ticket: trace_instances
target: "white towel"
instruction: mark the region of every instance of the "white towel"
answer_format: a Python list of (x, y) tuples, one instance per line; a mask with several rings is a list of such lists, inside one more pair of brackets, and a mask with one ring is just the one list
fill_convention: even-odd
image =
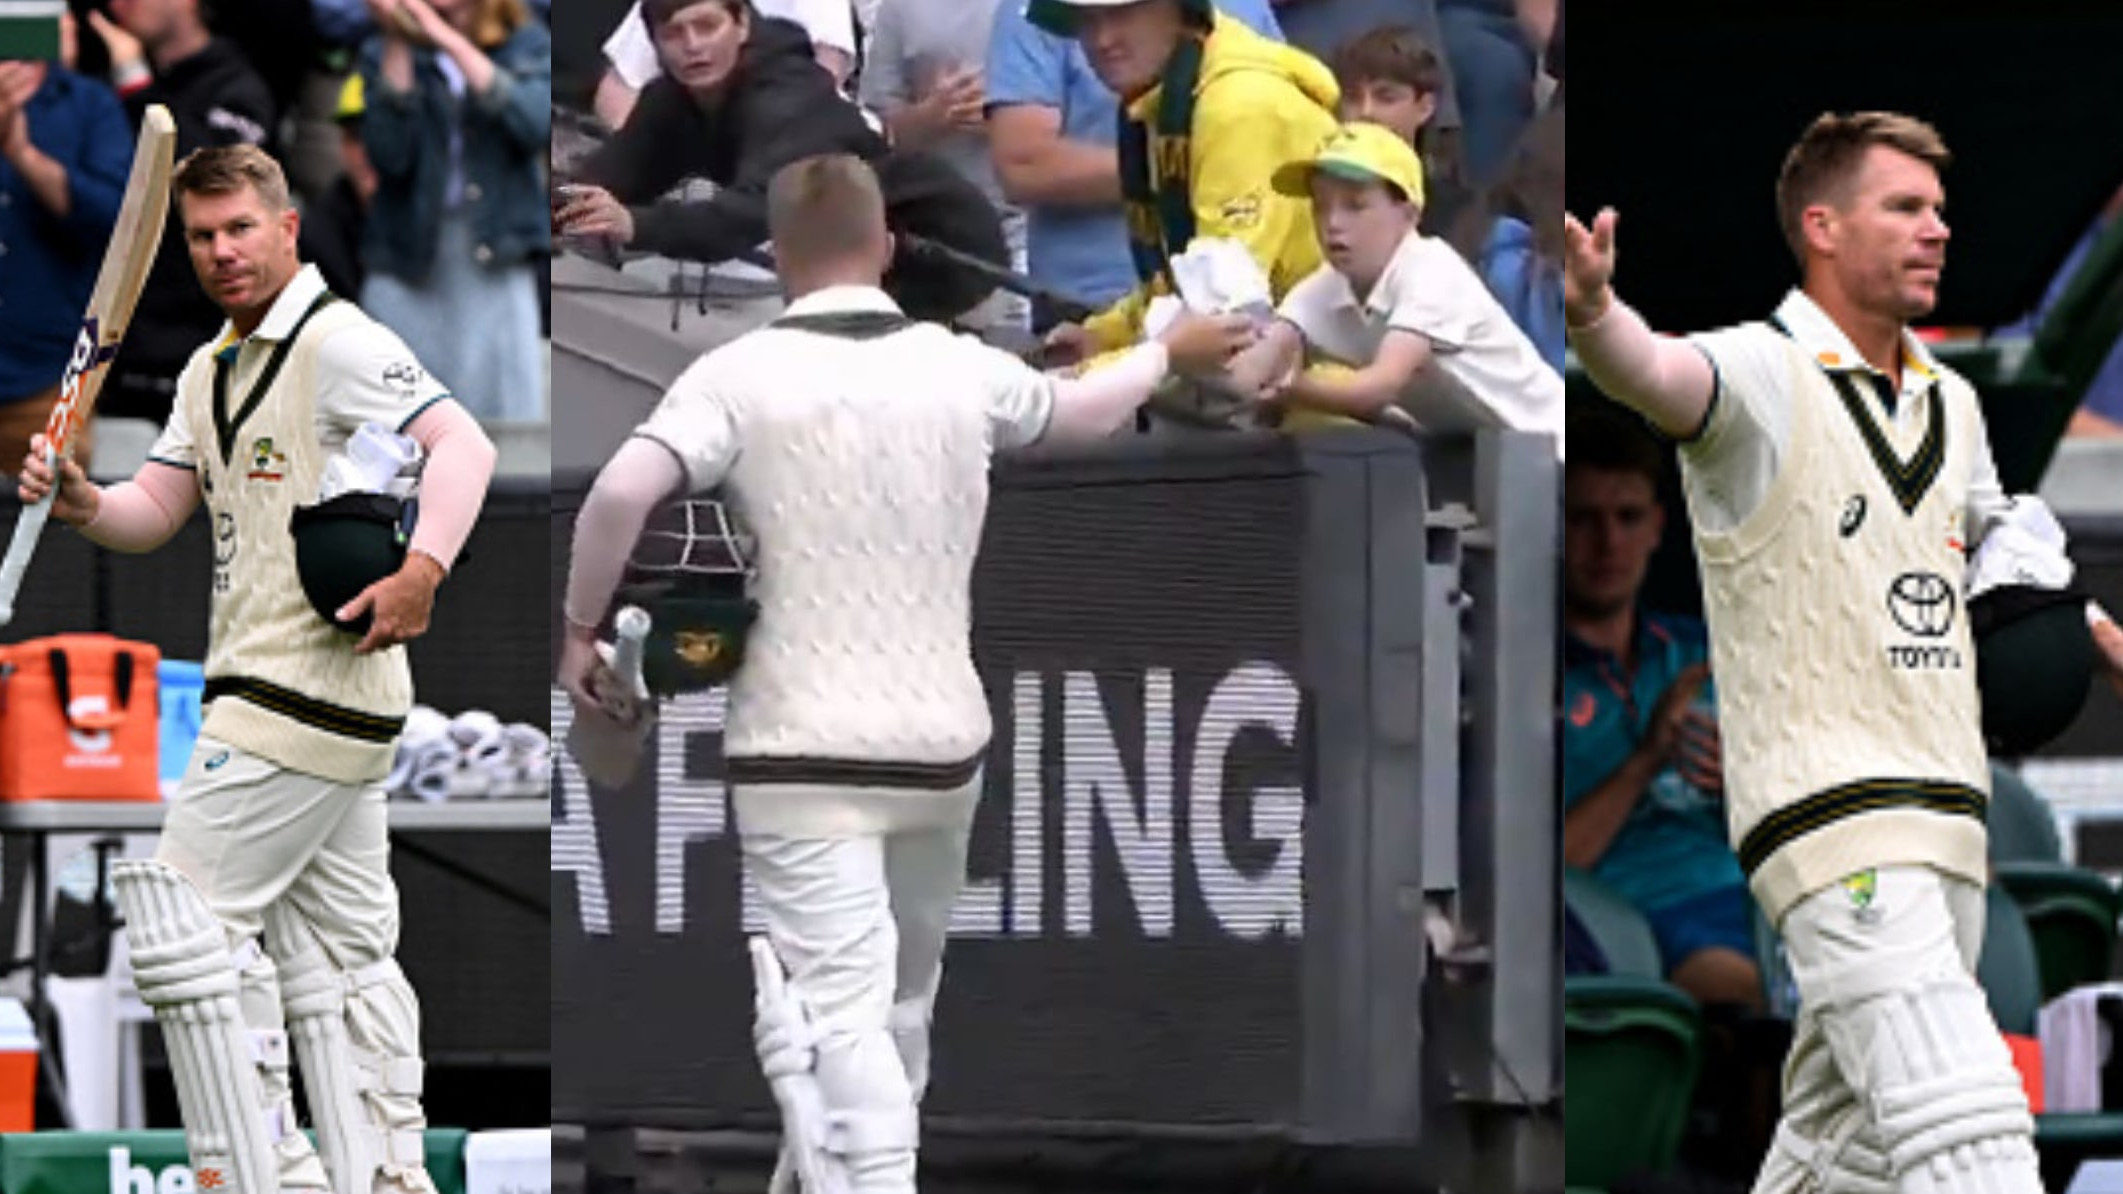
[(2043, 1059), (2045, 1112), (2088, 1112), (2101, 1110), (2101, 1073), (2116, 1046), (2098, 1015), (2098, 1003), (2104, 997), (2123, 997), (2123, 982), (2080, 986), (2051, 1001), (2039, 1011), (2037, 1029)]
[(446, 741), (427, 744), (416, 755), (406, 790), (419, 799), (430, 802), (441, 802), (449, 797), (452, 785), (452, 778), (459, 766), (459, 752), (454, 745)]
[(399, 483), (410, 478), (421, 458), (421, 448), (417, 441), (388, 429), (380, 423), (363, 423), (340, 451), (327, 459), (319, 489), (319, 502), (350, 492), (396, 493), (409, 487)]
[(1274, 304), (1270, 282), (1264, 270), (1242, 243), (1224, 238), (1199, 237), (1169, 263), (1176, 288), (1189, 309), (1209, 314), (1244, 313), (1262, 323), (1274, 317)]
[(448, 734), (451, 718), (428, 706), (416, 704), (409, 712), (401, 736), (401, 744), (410, 746), (416, 749), (443, 738)]
[(2066, 554), (2066, 534), (2042, 499), (2027, 494), (2014, 497), (2006, 510), (1991, 521), (1971, 565), (1967, 585), (1970, 599), (2000, 585), (2025, 585), (2048, 590), (2065, 589), (2071, 582), (2075, 568)]
[(506, 748), (502, 725), (494, 715), (484, 710), (468, 710), (451, 721), (448, 733), (468, 765), (481, 770), (490, 770), (505, 756)]

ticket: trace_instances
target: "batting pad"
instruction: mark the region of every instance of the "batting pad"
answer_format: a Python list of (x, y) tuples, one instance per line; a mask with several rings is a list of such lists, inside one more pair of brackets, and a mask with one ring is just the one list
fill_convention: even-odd
[(2040, 1194), (2042, 1188), (2032, 1142), (2033, 1120), (2018, 1076), (1992, 1018), (1984, 994), (1971, 977), (1958, 974), (1860, 1000), (1827, 1014), (1823, 1024), (1838, 1064), (1872, 1114), (1873, 1132), (1904, 1194)]
[[(417, 1052), (417, 1006), (396, 961), (387, 958), (350, 973), (339, 970), (325, 954), (303, 916), (282, 901), (266, 913), (267, 940), (280, 966), (282, 994), (289, 1028), (323, 1159), (335, 1190), (369, 1192), (381, 1176), (398, 1189), (419, 1194), (433, 1194), (434, 1186), (424, 1167), (423, 1133), (426, 1125), (420, 1102), (424, 1069)], [(355, 1028), (356, 1018), (371, 1026), (366, 1031)]]
[(753, 936), (748, 943), (755, 977), (755, 1043), (765, 1077), (782, 1115), (783, 1154), (800, 1178), (804, 1194), (852, 1194), (842, 1167), (826, 1152), (827, 1124), (824, 1099), (816, 1078), (816, 1036), (807, 1007), (797, 997), (773, 948), (763, 936)]
[(135, 985), (142, 1002), (153, 1009), (164, 1035), (177, 1088), (191, 1162), (201, 1188), (275, 1192), (280, 1188), (275, 1143), (283, 1126), (267, 1109), (254, 1055), (254, 1039), (242, 1017), (238, 998), (239, 976), (222, 923), (191, 883), (175, 869), (155, 861), (123, 860), (112, 864), (111, 880), (124, 919)]

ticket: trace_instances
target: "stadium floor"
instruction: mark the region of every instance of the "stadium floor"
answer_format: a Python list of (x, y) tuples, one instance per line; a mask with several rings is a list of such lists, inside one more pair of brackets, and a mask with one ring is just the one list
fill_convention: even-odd
[[(1279, 1149), (1245, 1144), (1186, 1145), (1151, 1142), (1102, 1143), (1036, 1138), (978, 1141), (932, 1138), (925, 1142), (920, 1188), (926, 1194), (1262, 1194), (1418, 1194), (1427, 1188), (1405, 1175), (1409, 1157), (1370, 1158), (1358, 1164), (1332, 1166)], [(554, 1126), (552, 1194), (765, 1194), (772, 1167), (775, 1139), (759, 1133), (610, 1129), (587, 1136), (580, 1126)]]

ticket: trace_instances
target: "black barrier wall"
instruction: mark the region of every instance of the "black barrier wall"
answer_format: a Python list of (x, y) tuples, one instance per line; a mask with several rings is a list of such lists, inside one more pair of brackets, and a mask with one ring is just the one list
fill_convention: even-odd
[[(393, 862), (405, 910), (400, 959), (421, 995), (423, 1044), (437, 1067), (544, 1067), (548, 1052), (548, 926), (525, 908), (482, 894), (472, 895), (437, 863), (400, 854)], [(459, 564), (439, 591), (429, 634), (409, 646), (417, 700), (449, 713), (483, 707), (502, 720), (547, 725), (552, 668), (548, 645), (551, 614), (543, 577), (551, 500), (543, 480), (534, 487), (497, 480)], [(202, 512), (154, 554), (131, 556), (104, 550), (57, 524), (46, 527), (20, 593), (15, 620), (4, 632), (9, 643), (55, 633), (99, 630), (157, 645), (168, 658), (201, 660), (205, 651), (212, 558), (210, 528)], [(452, 865), (471, 868), (520, 892), (533, 892), (543, 844), (535, 834), (461, 835), (425, 844), (446, 850)], [(10, 500), (0, 507), (0, 526), (12, 526), (18, 506)]]
[[(1546, 441), (1434, 450), (1432, 489), (1511, 489), (1543, 519), (1519, 533), (1538, 584), (1516, 577), (1536, 635), (1492, 607), (1482, 633), (1514, 633), (1538, 674), (1507, 693), (1468, 675), (1464, 700), (1525, 736), (1512, 755), (1541, 788), (1510, 779), (1518, 808), (1495, 806), (1496, 748), (1473, 726), (1461, 769), (1461, 663), (1495, 659), (1497, 643), (1465, 644), (1467, 587), (1498, 583), (1496, 536), (1471, 497), (1443, 512), (1426, 505), (1425, 454), (1405, 438), (1369, 432), (1304, 441), (1230, 436), (1195, 445), (1001, 465), (975, 587), (975, 651), (997, 726), (937, 1022), (936, 1070), (926, 1111), (935, 1121), (1066, 1130), (1238, 1129), (1326, 1142), (1410, 1142), (1461, 1110), (1442, 1089), (1469, 1101), (1545, 1103), (1558, 1095), (1552, 790), (1554, 467)], [(555, 1122), (679, 1127), (770, 1123), (771, 1101), (757, 1073), (742, 935), (753, 926), (721, 779), (721, 693), (667, 704), (650, 767), (625, 792), (592, 791), (565, 760), (557, 774), (553, 831)], [(1429, 983), (1432, 915), (1493, 946), (1451, 982)], [(588, 476), (555, 478), (553, 593), (564, 586), (569, 529)], [(556, 733), (568, 710), (555, 693)]]

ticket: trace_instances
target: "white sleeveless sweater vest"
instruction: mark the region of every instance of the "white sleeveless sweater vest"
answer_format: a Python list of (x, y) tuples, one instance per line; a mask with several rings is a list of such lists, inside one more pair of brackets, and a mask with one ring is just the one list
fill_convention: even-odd
[(1974, 653), (1962, 599), (1962, 524), (1980, 406), (1966, 381), (1943, 369), (1915, 416), (1922, 437), (1897, 449), (1864, 373), (1830, 375), (1789, 340), (1791, 429), (1789, 449), (1762, 505), (1732, 531), (1696, 535), (1718, 692), (1731, 835), (1754, 894), (1773, 923), (1797, 900), (1859, 870), (1889, 864), (1925, 864), (1979, 882), (1985, 881), (1988, 766), (1980, 732)]
[[(200, 350), (177, 399), (197, 441), (198, 478), (212, 523), (215, 562), (202, 733), (295, 771), (350, 784), (378, 780), (389, 772), (395, 742), (413, 698), (410, 669), (402, 646), (361, 657), (352, 651), (359, 638), (328, 625), (303, 595), (288, 522), (296, 505), (314, 504), (325, 461), (314, 398), (318, 347), (335, 331), (368, 320), (351, 302), (319, 300), (288, 344), (237, 344), (216, 354), (212, 344)], [(227, 370), (225, 408), (217, 419), (216, 374)]]

